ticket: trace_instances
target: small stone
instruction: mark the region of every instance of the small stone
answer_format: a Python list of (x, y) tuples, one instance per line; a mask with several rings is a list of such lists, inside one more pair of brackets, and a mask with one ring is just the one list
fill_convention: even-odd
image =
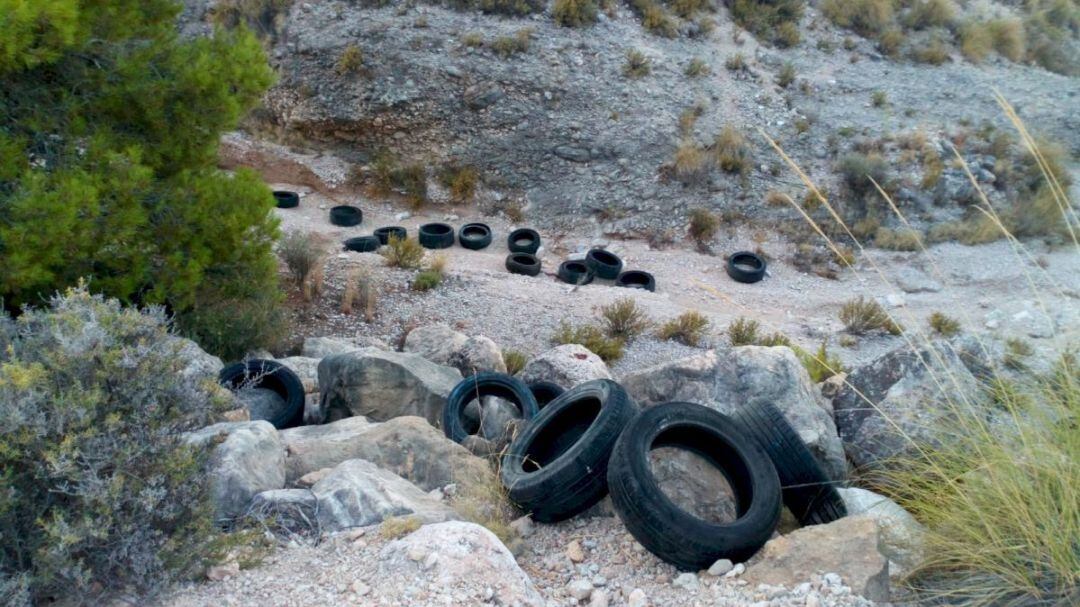
[(648, 600), (644, 591), (640, 588), (636, 588), (628, 595), (627, 606), (630, 607), (648, 607)]
[(418, 562), (424, 559), (427, 555), (426, 551), (423, 547), (416, 545), (412, 545), (407, 552), (407, 556), (411, 561)]
[(579, 541), (573, 540), (568, 546), (566, 550), (566, 555), (573, 563), (579, 563), (583, 561), (585, 557), (582, 547)]
[(734, 565), (734, 567), (723, 576), (726, 578), (733, 578), (738, 576), (745, 572), (745, 566), (742, 562), (738, 564)]
[(687, 590), (695, 590), (698, 585), (698, 579), (696, 574), (690, 572), (686, 572), (679, 575), (672, 581), (672, 585)]
[(820, 601), (816, 595), (811, 594), (806, 597), (805, 607), (820, 607)]
[(579, 579), (570, 583), (567, 587), (568, 592), (571, 596), (579, 601), (585, 601), (590, 597), (593, 591), (593, 584), (587, 580)]
[(601, 589), (595, 589), (592, 593), (589, 603), (590, 607), (608, 607), (610, 601), (608, 591)]
[(535, 529), (531, 516), (527, 515), (517, 519), (510, 523), (510, 528), (517, 532), (523, 538), (531, 535)]
[(726, 574), (734, 568), (734, 564), (728, 559), (720, 559), (708, 568), (708, 574), (714, 576), (720, 576)]
[(351, 588), (352, 592), (359, 596), (364, 596), (368, 594), (371, 590), (369, 586), (362, 582), (357, 580), (352, 583)]
[(423, 568), (425, 571), (433, 568), (437, 564), (439, 556), (437, 552), (432, 552), (426, 557), (424, 561)]

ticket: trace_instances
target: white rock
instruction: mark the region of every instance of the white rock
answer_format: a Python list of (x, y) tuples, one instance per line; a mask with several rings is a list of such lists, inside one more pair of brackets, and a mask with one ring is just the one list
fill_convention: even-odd
[(734, 564), (728, 559), (720, 559), (708, 568), (708, 574), (714, 576), (720, 576), (726, 574), (734, 568)]
[(579, 601), (585, 601), (591, 596), (594, 587), (590, 581), (582, 579), (572, 581), (567, 587), (567, 590), (570, 595)]
[(644, 591), (640, 588), (636, 588), (628, 595), (627, 606), (630, 607), (648, 607), (649, 604), (648, 599)]
[(697, 588), (698, 584), (698, 580), (697, 575), (691, 572), (680, 573), (672, 582), (672, 585), (687, 590), (693, 590)]

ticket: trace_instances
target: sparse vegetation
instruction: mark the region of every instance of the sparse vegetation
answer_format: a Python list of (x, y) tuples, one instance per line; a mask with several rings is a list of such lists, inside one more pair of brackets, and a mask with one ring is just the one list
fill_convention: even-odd
[(577, 344), (582, 346), (594, 353), (606, 362), (610, 363), (619, 360), (622, 356), (625, 343), (623, 339), (606, 336), (604, 329), (596, 325), (583, 325), (575, 327), (564, 320), (552, 337), (552, 342), (560, 345), (571, 344)]
[(580, 27), (594, 24), (597, 18), (598, 7), (593, 0), (555, 0), (552, 10), (552, 16), (557, 24), (567, 27)]
[(443, 168), (440, 174), (440, 183), (449, 190), (451, 197), (457, 202), (467, 202), (473, 199), (480, 181), (480, 174), (474, 167), (466, 165), (451, 164)]
[(893, 0), (823, 0), (820, 5), (820, 9), (825, 16), (838, 26), (851, 29), (866, 37), (873, 37), (882, 32), (893, 22), (894, 16)]
[(874, 231), (874, 244), (879, 247), (884, 249), (900, 251), (916, 251), (921, 249), (922, 243), (922, 237), (918, 232), (910, 228), (902, 228), (895, 230), (881, 227)]
[(709, 65), (702, 58), (694, 57), (687, 65), (684, 71), (685, 75), (692, 78), (707, 75), (711, 72)]
[(398, 539), (407, 535), (418, 529), (422, 526), (422, 520), (417, 516), (411, 514), (406, 516), (397, 516), (384, 519), (379, 528), (379, 534), (383, 539), (390, 540)]
[(400, 238), (392, 235), (387, 241), (387, 245), (378, 252), (386, 259), (388, 266), (406, 269), (415, 269), (421, 266), (425, 253), (423, 246), (414, 238)]
[(732, 17), (737, 24), (754, 34), (758, 38), (784, 48), (797, 45), (800, 40), (798, 25), (804, 11), (804, 0), (732, 0), (729, 4)]
[(709, 158), (707, 152), (689, 138), (682, 140), (676, 149), (672, 164), (675, 177), (684, 184), (698, 183), (708, 174)]
[(934, 311), (930, 316), (928, 321), (932, 330), (939, 335), (946, 337), (950, 337), (959, 333), (961, 326), (959, 321), (944, 314), (938, 311)]
[(904, 24), (911, 29), (919, 30), (937, 27), (946, 27), (951, 25), (956, 16), (957, 6), (950, 0), (916, 0), (910, 7), (904, 18)]
[(720, 223), (719, 219), (715, 214), (704, 208), (697, 208), (690, 211), (689, 218), (688, 236), (701, 248), (705, 248), (711, 242), (719, 228)]
[(623, 67), (623, 75), (629, 78), (636, 79), (646, 76), (651, 72), (651, 62), (642, 52), (636, 49), (629, 49), (626, 54), (626, 61)]
[(871, 97), (873, 106), (878, 108), (886, 106), (888, 102), (887, 94), (883, 91), (874, 91)]
[(785, 62), (777, 74), (777, 84), (782, 88), (787, 88), (796, 80), (796, 71), (793, 63), (789, 62)]
[(811, 353), (796, 347), (795, 352), (814, 383), (819, 383), (845, 371), (840, 359), (829, 354), (826, 344), (822, 342), (816, 352)]
[(363, 65), (364, 58), (361, 50), (356, 44), (349, 44), (342, 52), (335, 66), (336, 71), (340, 76), (357, 72)]
[(912, 55), (913, 59), (921, 63), (925, 63), (933, 65), (940, 65), (946, 62), (950, 59), (950, 50), (948, 42), (940, 35), (933, 35), (921, 46), (914, 49)]
[(847, 302), (842, 307), (838, 317), (844, 324), (846, 332), (856, 335), (862, 335), (875, 330), (880, 330), (893, 335), (899, 335), (902, 331), (880, 304), (873, 300), (860, 296)]
[(527, 27), (519, 30), (512, 36), (500, 36), (491, 41), (490, 46), (491, 50), (500, 56), (506, 58), (516, 55), (528, 52), (531, 46), (533, 29)]
[(746, 71), (748, 67), (745, 57), (742, 53), (735, 53), (727, 58), (725, 61), (725, 66), (729, 71), (738, 72)]
[(724, 127), (720, 133), (716, 135), (711, 150), (714, 156), (717, 167), (726, 172), (746, 176), (752, 168), (752, 160), (751, 149), (744, 135), (732, 126), (728, 125)]
[(522, 371), (526, 365), (528, 360), (526, 355), (520, 351), (507, 349), (503, 351), (502, 356), (508, 374), (515, 375)]
[(610, 337), (622, 339), (627, 342), (631, 341), (648, 330), (653, 323), (642, 308), (637, 304), (633, 298), (625, 297), (603, 306), (599, 309), (606, 334)]
[(696, 311), (687, 311), (675, 318), (664, 323), (659, 329), (657, 334), (660, 339), (673, 340), (695, 347), (701, 344), (707, 336), (710, 323), (707, 317)]
[(325, 253), (321, 245), (313, 235), (307, 232), (297, 230), (293, 230), (286, 233), (280, 241), (278, 249), (279, 254), (285, 262), (291, 276), (297, 287), (301, 287), (306, 283), (311, 272), (321, 261)]
[(861, 197), (878, 194), (873, 184), (875, 181), (884, 188), (887, 184), (889, 175), (888, 166), (883, 157), (878, 153), (865, 154), (854, 152), (845, 156), (839, 161), (838, 170), (848, 188), (855, 194)]
[(427, 291), (437, 287), (442, 283), (443, 274), (426, 268), (415, 276), (412, 283), (412, 289), (416, 291)]
[(739, 317), (730, 324), (727, 329), (727, 333), (731, 346), (757, 345), (759, 340), (760, 322), (743, 317)]
[(340, 307), (342, 314), (352, 314), (356, 309), (360, 310), (366, 322), (373, 322), (376, 317), (379, 294), (379, 286), (377, 281), (370, 271), (359, 269), (352, 272), (347, 276)]
[(403, 165), (391, 154), (384, 152), (376, 156), (373, 166), (376, 184), (383, 194), (396, 193), (403, 195), (415, 211), (427, 202), (428, 195), (427, 188), (427, 172), (425, 166), (419, 163), (414, 163)]
[(1003, 364), (1008, 368), (1015, 370), (1021, 371), (1026, 368), (1025, 360), (1033, 354), (1033, 350), (1029, 343), (1022, 339), (1013, 337), (1015, 338), (1008, 338), (1005, 343), (1005, 352), (1003, 358)]
[(472, 48), (478, 48), (484, 46), (484, 38), (482, 33), (478, 32), (468, 32), (462, 36), (461, 41), (464, 46)]

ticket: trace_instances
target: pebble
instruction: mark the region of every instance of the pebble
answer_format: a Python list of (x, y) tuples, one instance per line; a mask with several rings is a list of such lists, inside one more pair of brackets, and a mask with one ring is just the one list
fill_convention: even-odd
[(570, 583), (566, 588), (571, 596), (579, 601), (587, 600), (591, 595), (593, 591), (593, 584), (587, 580), (579, 579)]
[(578, 540), (574, 540), (567, 546), (566, 555), (573, 563), (579, 563), (583, 561), (585, 557), (582, 547)]
[(369, 586), (361, 581), (357, 580), (352, 583), (351, 588), (352, 592), (359, 596), (364, 596), (368, 594), (371, 590)]
[(696, 574), (690, 572), (686, 572), (678, 575), (672, 582), (672, 585), (688, 590), (695, 590), (698, 585), (698, 579)]
[(589, 605), (592, 607), (608, 607), (610, 601), (608, 591), (601, 589), (597, 589), (592, 592)]
[(734, 564), (728, 559), (719, 559), (712, 565), (711, 565), (707, 571), (708, 574), (714, 576), (720, 576), (726, 574), (734, 568)]
[(636, 588), (628, 595), (627, 606), (630, 607), (648, 607), (648, 600), (644, 591), (640, 588)]
[(745, 566), (742, 562), (738, 564), (734, 565), (734, 567), (723, 576), (726, 578), (733, 578), (737, 577), (742, 574), (745, 570)]

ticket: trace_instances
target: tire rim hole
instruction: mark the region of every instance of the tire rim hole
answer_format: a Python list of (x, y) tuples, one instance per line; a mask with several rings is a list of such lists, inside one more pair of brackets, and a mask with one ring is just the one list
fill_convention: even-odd
[(524, 450), (525, 458), (521, 465), (525, 473), (535, 472), (550, 464), (572, 448), (588, 430), (599, 415), (603, 404), (598, 398), (590, 397), (574, 401), (568, 406), (564, 406), (535, 436), (529, 445)]

